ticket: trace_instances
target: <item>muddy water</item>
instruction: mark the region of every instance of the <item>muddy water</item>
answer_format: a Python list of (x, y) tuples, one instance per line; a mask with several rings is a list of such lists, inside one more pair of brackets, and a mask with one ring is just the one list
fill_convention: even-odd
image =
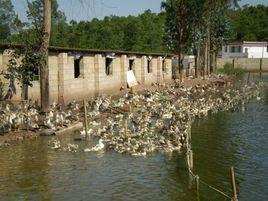
[[(48, 142), (52, 138), (40, 138), (33, 140), (20, 142), (16, 145), (0, 150), (0, 200), (117, 200), (174, 200), (179, 201), (196, 200), (195, 189), (191, 187), (183, 153), (164, 154), (156, 153), (145, 158), (141, 157), (133, 157), (112, 152), (101, 153), (61, 152), (49, 149)], [(239, 196), (239, 200), (257, 201), (268, 200), (268, 118), (268, 88), (265, 88), (262, 101), (254, 100), (242, 108), (232, 111), (218, 113), (195, 121), (192, 128), (192, 144), (194, 155), (194, 171), (206, 182), (231, 195), (231, 189), (229, 171), (231, 165), (235, 166)], [(201, 200), (226, 200), (222, 197), (202, 184), (200, 188)], [(64, 143), (73, 142), (73, 136), (61, 138)], [(81, 147), (85, 146), (84, 142), (77, 142)], [(264, 76), (264, 80), (268, 81), (268, 76)]]

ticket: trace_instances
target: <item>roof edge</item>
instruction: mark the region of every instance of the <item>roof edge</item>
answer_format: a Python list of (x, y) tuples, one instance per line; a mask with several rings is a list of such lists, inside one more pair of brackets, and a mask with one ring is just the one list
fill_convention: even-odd
[[(126, 54), (127, 55), (136, 55), (155, 56), (163, 56), (172, 57), (172, 54), (168, 53), (153, 53), (141, 52), (131, 51), (113, 50), (108, 50), (92, 49), (74, 48), (65, 47), (51, 46), (49, 48), (50, 53), (51, 52), (63, 52), (82, 53), (86, 53), (101, 54), (114, 53), (120, 55)], [(0, 43), (0, 49), (8, 49), (17, 48), (21, 48), (24, 46), (21, 44), (14, 44)]]

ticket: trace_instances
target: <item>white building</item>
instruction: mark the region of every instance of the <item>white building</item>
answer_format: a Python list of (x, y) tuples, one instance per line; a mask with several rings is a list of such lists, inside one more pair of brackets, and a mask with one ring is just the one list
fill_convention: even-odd
[(242, 42), (235, 42), (229, 43), (229, 44), (222, 47), (222, 58), (235, 58), (239, 57), (250, 58), (268, 58), (268, 42), (249, 42), (246, 41)]

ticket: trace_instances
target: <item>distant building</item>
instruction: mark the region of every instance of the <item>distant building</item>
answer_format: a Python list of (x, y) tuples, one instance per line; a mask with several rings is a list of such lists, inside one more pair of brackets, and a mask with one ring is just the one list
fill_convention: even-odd
[(222, 47), (222, 58), (242, 58), (240, 57), (247, 58), (268, 58), (268, 42), (252, 42), (244, 41), (242, 42), (233, 42), (226, 45)]
[[(195, 56), (193, 55), (185, 55), (183, 58), (182, 62), (183, 66), (184, 69), (193, 68), (195, 67)], [(178, 56), (176, 55), (174, 55), (172, 59), (172, 65), (178, 67)]]

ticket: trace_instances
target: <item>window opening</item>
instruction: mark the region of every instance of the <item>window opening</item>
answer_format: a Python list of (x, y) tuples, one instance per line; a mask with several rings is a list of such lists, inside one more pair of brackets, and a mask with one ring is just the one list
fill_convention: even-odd
[(153, 59), (149, 58), (147, 60), (147, 71), (148, 73), (152, 73), (152, 60)]
[(74, 59), (74, 78), (79, 78), (81, 74), (81, 62), (82, 56), (79, 57)]
[(133, 70), (134, 63), (134, 59), (130, 59), (129, 62), (129, 66), (128, 70), (131, 71), (129, 70)]
[(112, 75), (112, 63), (113, 59), (111, 58), (107, 58), (106, 56), (106, 60), (105, 64), (106, 62), (105, 69), (106, 75)]
[(166, 60), (164, 58), (162, 61), (162, 71), (165, 72), (166, 72)]

